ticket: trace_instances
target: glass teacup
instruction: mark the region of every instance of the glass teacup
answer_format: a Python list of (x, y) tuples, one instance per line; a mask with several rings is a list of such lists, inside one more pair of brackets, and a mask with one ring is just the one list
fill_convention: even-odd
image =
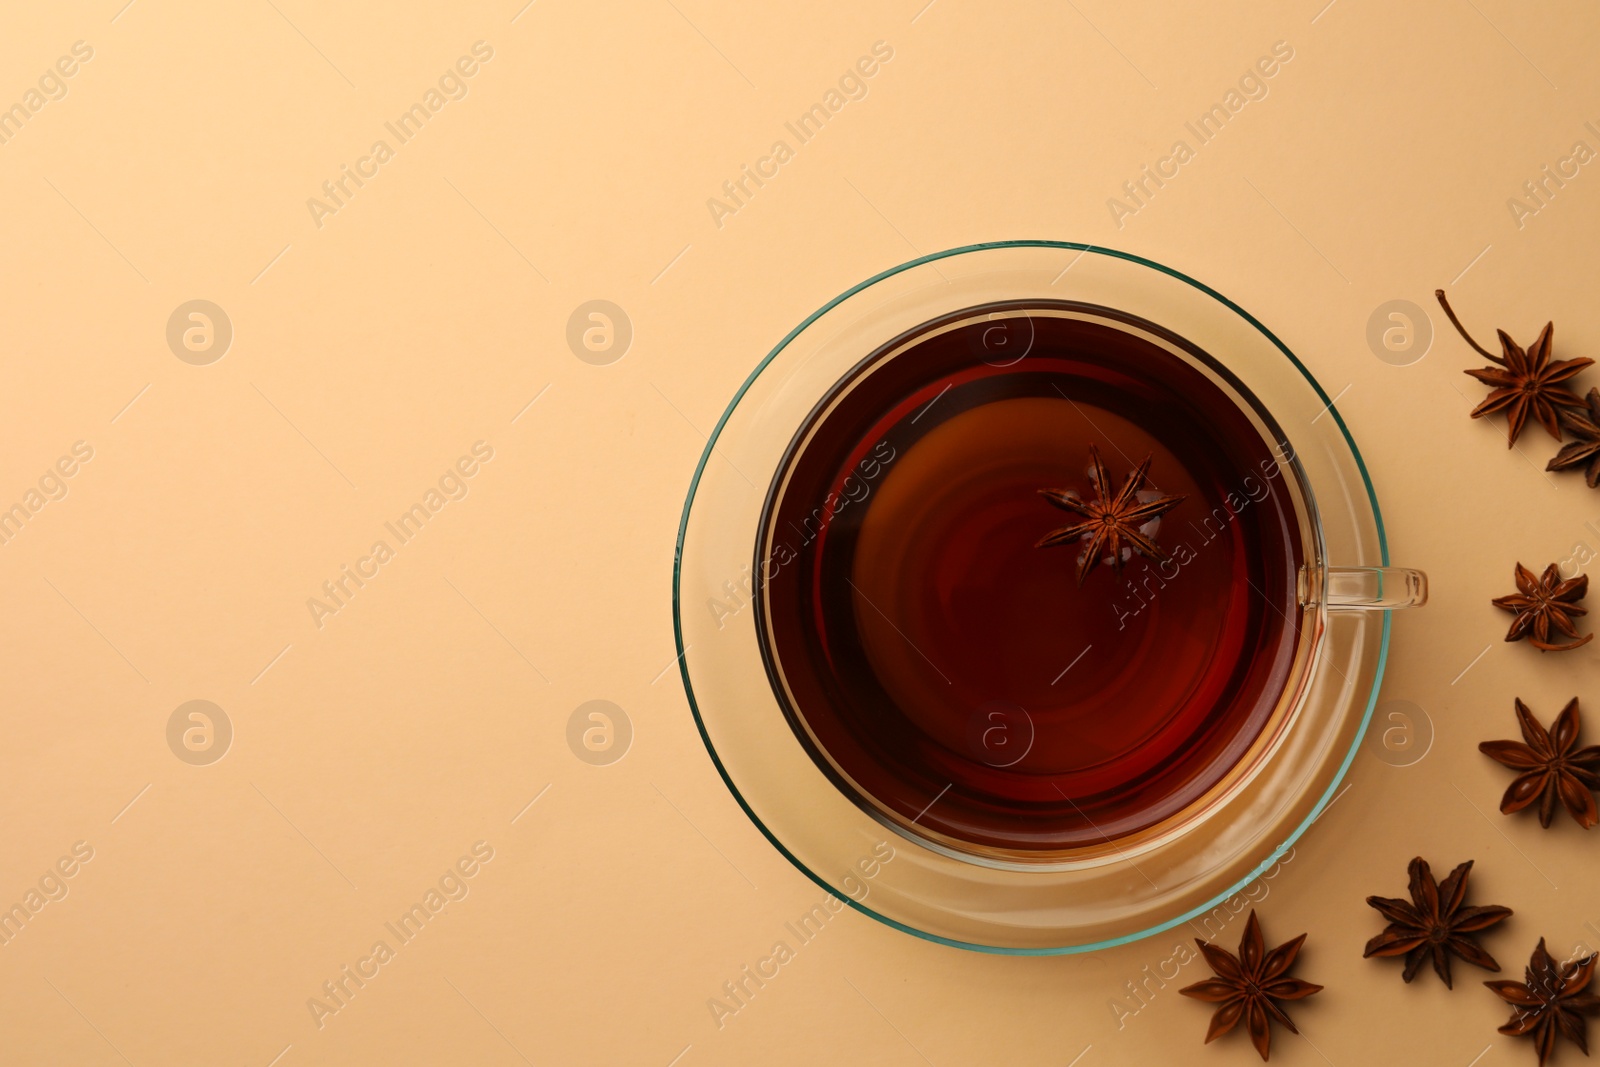
[[(1388, 566), (1375, 497), (1337, 410), (1294, 357), (1256, 321), (1203, 285), (1135, 257), (1086, 246), (1025, 242), (956, 250), (899, 267), (844, 294), (787, 337), (743, 386), (702, 457), (681, 528), (675, 602), (684, 679), (713, 760), (755, 823), (808, 875), (879, 919), (940, 941), (1006, 951), (1074, 951), (1152, 933), (1209, 906), (1282, 854), (1325, 803), (1365, 730), (1387, 645), (1387, 610), (1424, 601), (1422, 574)], [(1182, 497), (1158, 516), (1127, 528), (1156, 553), (1068, 538), (1050, 558), (1027, 541), (1120, 494), (1132, 507)], [(1140, 427), (1116, 399), (1136, 388), (1152, 389), (1166, 415)], [(1056, 624), (1028, 598), (1044, 590), (1069, 620), (1025, 650), (1036, 629)], [(1100, 701), (1114, 681), (1135, 705), (1119, 719)], [(1162, 661), (1162, 646), (1186, 631), (1199, 654)], [(1220, 589), (1239, 609), (1196, 613)], [(864, 884), (858, 860), (892, 853)], [(1147, 447), (1156, 457), (1130, 489)], [(965, 477), (973, 495), (945, 499)], [(1170, 789), (1138, 791), (1165, 773)], [(974, 621), (950, 605), (981, 604)], [(1175, 434), (1195, 451), (1160, 446)], [(1052, 514), (1046, 488), (1068, 501)], [(1233, 489), (1196, 470), (1237, 478)]]

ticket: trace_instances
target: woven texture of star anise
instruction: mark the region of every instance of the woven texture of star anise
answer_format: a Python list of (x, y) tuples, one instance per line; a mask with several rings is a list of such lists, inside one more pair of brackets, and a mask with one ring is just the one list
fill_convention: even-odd
[(1541, 938), (1525, 971), (1526, 982), (1486, 981), (1485, 985), (1514, 1007), (1511, 1019), (1497, 1031), (1510, 1036), (1527, 1036), (1533, 1039), (1541, 1067), (1553, 1051), (1558, 1038), (1566, 1038), (1587, 1055), (1587, 1015), (1600, 1014), (1600, 996), (1588, 991), (1595, 969), (1597, 956), (1593, 954), (1559, 965), (1547, 951), (1545, 941)]
[(1475, 341), (1462, 325), (1441, 290), (1436, 290), (1436, 297), (1457, 330), (1472, 347), (1497, 366), (1464, 371), (1492, 389), (1489, 396), (1470, 412), (1474, 419), (1502, 411), (1507, 417), (1508, 447), (1514, 445), (1530, 415), (1543, 425), (1554, 439), (1561, 440), (1562, 432), (1558, 417), (1558, 408), (1582, 409), (1585, 405), (1564, 383), (1595, 361), (1587, 358), (1552, 360), (1553, 323), (1547, 323), (1532, 346), (1525, 350), (1501, 329), (1497, 331), (1503, 353), (1497, 357)]
[(1143, 528), (1183, 501), (1184, 496), (1165, 496), (1145, 501), (1138, 499), (1153, 458), (1148, 455), (1127, 478), (1120, 490), (1113, 495), (1110, 478), (1096, 446), (1090, 445), (1091, 473), (1097, 499), (1087, 502), (1068, 489), (1044, 489), (1038, 490), (1052, 505), (1081, 517), (1084, 521), (1054, 530), (1038, 541), (1036, 548), (1085, 542), (1078, 564), (1077, 579), (1080, 586), (1105, 556), (1109, 556), (1114, 569), (1120, 574), (1125, 548), (1158, 562), (1169, 558)]
[[(1586, 609), (1577, 604), (1587, 594), (1588, 578), (1586, 574), (1563, 580), (1557, 565), (1552, 562), (1538, 578), (1518, 561), (1514, 574), (1519, 593), (1495, 598), (1491, 604), (1515, 615), (1505, 639), (1509, 642), (1527, 637), (1532, 645), (1542, 651), (1565, 651), (1577, 648), (1589, 642), (1594, 634), (1580, 635), (1572, 619), (1586, 615)], [(1552, 629), (1575, 640), (1559, 644), (1550, 640)]]
[(1447, 987), (1452, 987), (1451, 956), (1493, 972), (1501, 970), (1494, 958), (1478, 944), (1474, 935), (1512, 916), (1511, 909), (1499, 906), (1466, 906), (1467, 879), (1474, 863), (1470, 860), (1457, 866), (1442, 882), (1436, 883), (1427, 861), (1417, 856), (1409, 864), (1411, 901), (1377, 896), (1367, 896), (1367, 903), (1389, 920), (1389, 925), (1365, 945), (1364, 958), (1406, 955), (1403, 980), (1411, 983), (1424, 961), (1431, 959), (1434, 970)]
[(1480, 743), (1480, 751), (1502, 764), (1521, 773), (1506, 790), (1499, 809), (1508, 815), (1539, 801), (1539, 819), (1542, 827), (1550, 827), (1558, 800), (1585, 830), (1600, 821), (1594, 793), (1600, 790), (1600, 746), (1577, 747), (1581, 726), (1578, 698), (1572, 698), (1547, 731), (1520, 699), (1515, 700), (1515, 711), (1525, 741), (1500, 740)]
[(1181, 988), (1181, 995), (1217, 1004), (1204, 1042), (1209, 1043), (1244, 1022), (1252, 1043), (1264, 1062), (1269, 1059), (1272, 1020), (1280, 1023), (1296, 1034), (1299, 1030), (1278, 1002), (1304, 999), (1324, 987), (1288, 975), (1306, 937), (1304, 933), (1267, 953), (1257, 915), (1252, 909), (1236, 956), (1199, 938), (1196, 943), (1217, 977)]

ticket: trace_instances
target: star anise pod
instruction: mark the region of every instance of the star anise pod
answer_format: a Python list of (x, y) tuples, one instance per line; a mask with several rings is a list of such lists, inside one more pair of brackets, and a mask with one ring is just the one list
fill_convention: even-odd
[(1525, 971), (1526, 983), (1487, 980), (1484, 984), (1514, 1008), (1511, 1019), (1497, 1030), (1501, 1035), (1533, 1037), (1541, 1067), (1552, 1051), (1559, 1036), (1568, 1039), (1587, 1055), (1587, 1015), (1600, 1014), (1600, 996), (1588, 991), (1595, 970), (1597, 957), (1593, 954), (1558, 965), (1546, 948), (1542, 937)]
[(1450, 955), (1490, 971), (1500, 971), (1499, 964), (1470, 936), (1510, 917), (1513, 911), (1501, 906), (1464, 906), (1468, 876), (1474, 862), (1469, 860), (1455, 868), (1441, 883), (1436, 883), (1427, 862), (1418, 856), (1409, 863), (1411, 902), (1377, 896), (1367, 896), (1367, 903), (1389, 920), (1389, 926), (1365, 945), (1364, 958), (1407, 955), (1402, 978), (1411, 983), (1424, 961), (1431, 958), (1433, 968), (1448, 988), (1452, 986)]
[(1183, 501), (1184, 496), (1165, 496), (1145, 502), (1138, 499), (1153, 458), (1148, 455), (1128, 477), (1120, 490), (1113, 494), (1110, 479), (1097, 447), (1092, 444), (1089, 449), (1096, 500), (1084, 501), (1073, 491), (1058, 489), (1038, 490), (1052, 505), (1081, 517), (1085, 520), (1050, 532), (1034, 546), (1045, 547), (1087, 540), (1078, 564), (1077, 578), (1080, 586), (1105, 555), (1110, 555), (1114, 569), (1120, 574), (1124, 547), (1161, 563), (1169, 557), (1144, 531), (1145, 527)]
[(1532, 346), (1525, 351), (1502, 330), (1496, 330), (1502, 346), (1502, 356), (1495, 356), (1476, 342), (1466, 331), (1451, 308), (1441, 288), (1435, 295), (1451, 322), (1470, 346), (1498, 366), (1463, 372), (1494, 388), (1489, 396), (1470, 413), (1474, 419), (1502, 410), (1508, 419), (1508, 447), (1514, 444), (1530, 412), (1558, 442), (1562, 435), (1557, 408), (1583, 408), (1583, 402), (1563, 383), (1594, 362), (1587, 358), (1552, 361), (1553, 323), (1547, 323)]
[(1501, 813), (1512, 814), (1540, 800), (1539, 818), (1542, 827), (1550, 827), (1558, 798), (1576, 821), (1586, 829), (1600, 822), (1600, 817), (1593, 791), (1600, 791), (1600, 746), (1576, 747), (1582, 725), (1576, 696), (1571, 699), (1547, 732), (1519, 698), (1514, 704), (1525, 743), (1508, 740), (1482, 742), (1479, 750), (1506, 767), (1522, 772), (1507, 789), (1500, 804)]
[[(1587, 595), (1588, 575), (1562, 580), (1558, 566), (1552, 562), (1538, 578), (1518, 561), (1514, 576), (1520, 593), (1493, 599), (1492, 605), (1516, 615), (1506, 637), (1508, 643), (1529, 636), (1531, 644), (1542, 651), (1563, 651), (1578, 648), (1593, 639), (1593, 633), (1580, 636), (1572, 620), (1576, 616), (1586, 615), (1586, 609), (1576, 604)], [(1576, 640), (1563, 644), (1550, 642), (1551, 628)]]
[(1287, 976), (1307, 935), (1303, 934), (1266, 953), (1260, 926), (1253, 908), (1240, 944), (1238, 957), (1197, 937), (1196, 943), (1217, 977), (1179, 989), (1180, 994), (1219, 1005), (1212, 1018), (1205, 1040), (1206, 1044), (1232, 1030), (1243, 1018), (1252, 1042), (1264, 1062), (1270, 1057), (1270, 1022), (1275, 1019), (1294, 1033), (1300, 1032), (1277, 1002), (1302, 999), (1320, 991), (1322, 986)]
[(1574, 440), (1564, 445), (1555, 457), (1547, 463), (1546, 471), (1558, 471), (1584, 466), (1587, 484), (1592, 488), (1600, 484), (1600, 389), (1591, 388), (1585, 398), (1586, 410), (1583, 414), (1562, 411), (1561, 416), (1563, 427)]

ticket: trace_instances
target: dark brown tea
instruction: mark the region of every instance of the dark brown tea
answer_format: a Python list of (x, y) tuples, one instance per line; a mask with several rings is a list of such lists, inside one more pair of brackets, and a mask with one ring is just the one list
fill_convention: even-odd
[[(1154, 327), (1098, 309), (1064, 304), (984, 307), (927, 325), (868, 358), (820, 404), (797, 436), (769, 496), (756, 558), (758, 624), (769, 675), (796, 733), (825, 773), (861, 806), (958, 848), (999, 855), (1057, 853), (1135, 834), (1176, 814), (1225, 780), (1264, 729), (1293, 674), (1303, 621), (1296, 588), (1303, 554), (1286, 440), (1263, 412), (1240, 407), (1243, 389), (1209, 357)], [(1178, 495), (1184, 500), (1142, 529), (1166, 558), (1103, 559), (1078, 583), (1083, 544), (1035, 547), (1047, 533), (1083, 520), (1052, 505), (1039, 490), (1067, 490), (1088, 503), (1098, 498), (1089, 470), (1091, 445), (1103, 457), (1113, 496), (1147, 455), (1153, 458), (1138, 500)], [(1190, 355), (1186, 359), (1126, 327), (1157, 336)]]

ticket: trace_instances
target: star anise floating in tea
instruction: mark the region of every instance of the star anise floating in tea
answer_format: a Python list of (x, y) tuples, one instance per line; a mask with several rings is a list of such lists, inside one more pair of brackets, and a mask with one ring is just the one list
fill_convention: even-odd
[(1276, 1020), (1294, 1033), (1300, 1032), (1278, 1002), (1303, 999), (1322, 990), (1322, 986), (1287, 976), (1307, 935), (1303, 934), (1267, 953), (1257, 916), (1252, 908), (1237, 956), (1200, 939), (1195, 941), (1217, 977), (1179, 989), (1182, 995), (1217, 1004), (1205, 1040), (1207, 1044), (1235, 1028), (1242, 1020), (1258, 1053), (1265, 1062), (1270, 1056), (1271, 1021)]
[(1488, 981), (1484, 984), (1514, 1008), (1511, 1019), (1497, 1030), (1504, 1035), (1532, 1037), (1541, 1067), (1550, 1055), (1559, 1037), (1565, 1037), (1587, 1055), (1587, 1015), (1600, 1014), (1600, 996), (1588, 991), (1595, 970), (1597, 957), (1594, 953), (1561, 965), (1552, 958), (1541, 938), (1525, 971), (1526, 982)]
[(1084, 521), (1054, 530), (1037, 542), (1036, 548), (1086, 541), (1078, 566), (1077, 579), (1080, 586), (1106, 555), (1110, 556), (1114, 568), (1120, 575), (1124, 548), (1161, 563), (1169, 558), (1144, 528), (1183, 501), (1184, 496), (1164, 496), (1149, 500), (1139, 500), (1153, 457), (1148, 455), (1127, 478), (1120, 489), (1113, 495), (1110, 478), (1096, 446), (1090, 445), (1091, 472), (1097, 499), (1086, 501), (1070, 490), (1044, 489), (1038, 490), (1052, 505), (1081, 517)]
[(1377, 896), (1367, 896), (1367, 903), (1389, 920), (1389, 925), (1365, 945), (1364, 958), (1406, 955), (1406, 964), (1401, 977), (1411, 983), (1424, 961), (1431, 959), (1434, 971), (1448, 988), (1452, 986), (1451, 955), (1489, 971), (1500, 971), (1497, 961), (1479, 945), (1473, 935), (1510, 917), (1513, 911), (1502, 906), (1465, 906), (1467, 879), (1474, 862), (1470, 860), (1456, 867), (1441, 883), (1436, 883), (1428, 863), (1418, 856), (1409, 865), (1411, 901)]
[[(1542, 651), (1567, 651), (1581, 646), (1593, 639), (1593, 634), (1579, 635), (1572, 618), (1586, 614), (1586, 609), (1576, 604), (1587, 595), (1588, 575), (1562, 580), (1558, 565), (1551, 563), (1538, 578), (1518, 561), (1514, 572), (1519, 593), (1493, 599), (1492, 605), (1516, 615), (1506, 636), (1508, 643), (1528, 636), (1531, 644)], [(1565, 643), (1551, 643), (1551, 628), (1575, 640)]]
[(1542, 827), (1550, 827), (1558, 800), (1585, 830), (1600, 821), (1594, 791), (1600, 791), (1600, 746), (1577, 747), (1581, 726), (1578, 699), (1574, 696), (1547, 731), (1518, 698), (1514, 704), (1525, 743), (1508, 740), (1482, 742), (1479, 750), (1503, 765), (1521, 772), (1506, 790), (1500, 806), (1501, 813), (1512, 814), (1540, 801), (1539, 818)]
[(1566, 411), (1561, 412), (1562, 427), (1574, 439), (1563, 446), (1556, 456), (1547, 463), (1546, 471), (1559, 471), (1583, 467), (1588, 486), (1593, 488), (1600, 484), (1600, 389), (1591, 388), (1585, 398), (1585, 410), (1582, 414)]
[(1496, 356), (1476, 342), (1460, 323), (1441, 288), (1435, 295), (1450, 321), (1469, 345), (1497, 366), (1464, 372), (1492, 388), (1491, 394), (1470, 413), (1474, 419), (1497, 412), (1506, 413), (1508, 429), (1508, 447), (1514, 445), (1530, 414), (1541, 423), (1556, 440), (1561, 440), (1562, 431), (1558, 418), (1559, 408), (1581, 409), (1585, 405), (1564, 383), (1595, 361), (1587, 358), (1552, 361), (1553, 323), (1547, 323), (1532, 346), (1525, 351), (1502, 330), (1496, 331), (1502, 346), (1502, 356)]

